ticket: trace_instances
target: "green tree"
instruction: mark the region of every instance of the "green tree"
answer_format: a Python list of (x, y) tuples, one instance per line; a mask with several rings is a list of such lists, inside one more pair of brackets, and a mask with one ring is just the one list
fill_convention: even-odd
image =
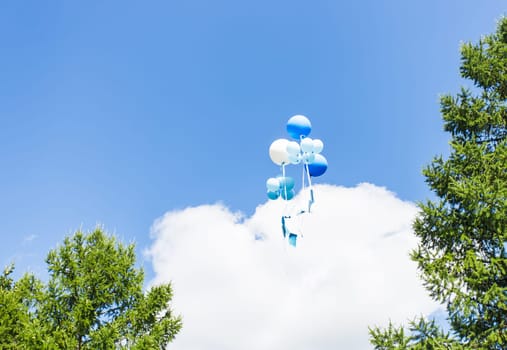
[(180, 317), (174, 316), (169, 306), (172, 296), (171, 284), (164, 284), (153, 287), (145, 294), (142, 290), (144, 275), (142, 269), (135, 268), (135, 253), (133, 244), (125, 246), (111, 236), (107, 236), (100, 228), (88, 234), (78, 232), (64, 240), (63, 245), (49, 252), (46, 261), (48, 265), (49, 277), (47, 284), (43, 284), (32, 276), (27, 275), (15, 284), (9, 276), (13, 268), (6, 270), (0, 281), (1, 292), (0, 301), (10, 308), (14, 317), (0, 315), (0, 336), (5, 335), (0, 341), (6, 344), (2, 348), (29, 349), (165, 349), (166, 345), (172, 341), (182, 326)]
[(12, 279), (11, 275), (14, 269), (14, 265), (10, 265), (4, 271), (0, 278), (0, 349), (10, 349), (31, 348), (37, 336), (36, 328), (31, 310), (35, 302), (35, 297), (42, 285), (31, 275), (26, 275), (17, 282)]
[[(422, 320), (412, 323), (408, 333), (391, 325), (385, 330), (377, 328), (370, 329), (371, 341), (376, 349), (507, 349), (507, 140), (507, 18), (499, 20), (496, 32), (480, 39), (478, 43), (465, 43), (461, 49), (462, 60), (460, 69), (462, 77), (471, 80), (475, 87), (471, 89), (463, 88), (456, 96), (446, 95), (441, 98), (441, 112), (443, 116), (445, 130), (451, 134), (451, 154), (447, 160), (437, 156), (424, 171), (427, 183), (439, 199), (420, 204), (421, 213), (414, 223), (414, 231), (420, 242), (417, 249), (412, 252), (411, 257), (417, 264), (424, 284), (433, 299), (446, 305), (452, 335), (444, 334), (433, 323)], [(427, 337), (417, 337), (427, 331)]]

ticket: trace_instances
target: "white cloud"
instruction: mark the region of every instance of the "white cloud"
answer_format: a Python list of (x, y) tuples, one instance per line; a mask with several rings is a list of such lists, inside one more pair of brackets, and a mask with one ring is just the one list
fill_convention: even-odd
[(23, 243), (29, 243), (33, 241), (37, 238), (38, 238), (38, 235), (34, 234), (30, 234), (32, 235), (25, 236), (23, 239)]
[[(221, 205), (204, 205), (168, 213), (154, 223), (152, 232), (154, 240), (150, 252), (156, 277), (152, 283), (172, 281), (174, 289), (173, 309), (183, 315), (183, 329), (171, 346), (174, 350), (283, 349), (371, 349), (368, 340), (368, 326), (384, 325), (390, 320), (400, 323), (420, 314), (428, 314), (437, 307), (428, 297), (417, 277), (416, 267), (407, 254), (417, 241), (411, 232), (411, 223), (418, 210), (412, 203), (402, 201), (389, 191), (369, 184), (361, 184), (352, 189), (321, 184), (315, 187), (316, 201), (311, 214), (305, 214), (290, 222), (292, 231), (302, 230), (304, 237), (299, 239), (297, 248), (293, 248), (283, 241), (280, 220), (285, 207), (281, 201), (272, 201), (259, 206), (252, 217), (244, 218)], [(304, 204), (300, 194), (294, 201)], [(264, 240), (255, 240), (256, 235), (262, 235)]]

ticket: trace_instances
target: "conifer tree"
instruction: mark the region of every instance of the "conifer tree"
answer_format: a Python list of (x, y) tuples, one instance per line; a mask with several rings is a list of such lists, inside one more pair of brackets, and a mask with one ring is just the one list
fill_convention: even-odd
[(424, 171), (427, 184), (439, 199), (420, 204), (420, 214), (414, 223), (414, 232), (421, 241), (410, 257), (416, 262), (425, 287), (433, 299), (446, 305), (451, 334), (444, 334), (434, 323), (422, 319), (412, 322), (408, 331), (391, 325), (386, 329), (370, 328), (371, 341), (376, 349), (507, 349), (507, 103), (507, 18), (499, 20), (496, 33), (482, 37), (477, 43), (465, 43), (461, 48), (461, 76), (473, 83), (473, 88), (463, 88), (456, 96), (448, 95), (441, 97), (441, 111), (444, 122), (444, 129), (451, 134), (451, 153), (447, 160), (437, 156)]

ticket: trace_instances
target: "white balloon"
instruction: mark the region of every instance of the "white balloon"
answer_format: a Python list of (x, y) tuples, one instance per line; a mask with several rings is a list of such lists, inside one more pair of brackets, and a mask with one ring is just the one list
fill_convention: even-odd
[(313, 142), (313, 149), (314, 153), (319, 153), (323, 151), (324, 146), (323, 142), (319, 139), (314, 139)]
[(301, 140), (301, 150), (304, 152), (312, 152), (313, 150), (313, 140), (310, 138), (305, 138)]
[(287, 144), (290, 142), (286, 139), (276, 139), (271, 145), (269, 149), (269, 154), (271, 159), (274, 163), (278, 165), (287, 164), (289, 163), (287, 148)]
[(287, 145), (287, 151), (289, 155), (295, 155), (299, 154), (301, 150), (299, 145), (298, 143), (294, 141), (289, 141)]
[(268, 191), (277, 191), (280, 187), (280, 183), (278, 179), (274, 178), (269, 178), (266, 182), (266, 184)]

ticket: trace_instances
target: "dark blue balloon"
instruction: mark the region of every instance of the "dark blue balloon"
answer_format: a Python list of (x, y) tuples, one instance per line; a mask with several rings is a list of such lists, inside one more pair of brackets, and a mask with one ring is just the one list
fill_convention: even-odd
[(300, 141), (301, 137), (305, 137), (309, 135), (311, 131), (311, 124), (308, 118), (304, 116), (300, 115), (292, 116), (287, 123), (287, 131), (292, 138)]
[(316, 177), (320, 176), (326, 172), (328, 165), (326, 158), (323, 155), (319, 154), (315, 154), (315, 160), (310, 164), (308, 164), (308, 169), (310, 176), (315, 177)]

